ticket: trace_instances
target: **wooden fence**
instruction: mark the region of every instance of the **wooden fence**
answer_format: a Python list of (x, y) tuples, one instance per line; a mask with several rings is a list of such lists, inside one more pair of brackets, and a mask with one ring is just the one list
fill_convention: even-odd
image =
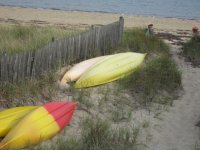
[(74, 63), (87, 58), (94, 56), (104, 55), (109, 49), (114, 48), (121, 42), (123, 34), (124, 22), (123, 17), (120, 17), (119, 21), (110, 24), (105, 26), (91, 28), (90, 30), (74, 36), (64, 38), (59, 40), (55, 40), (54, 42), (50, 43), (44, 47), (33, 52), (29, 51), (30, 52), (17, 53), (13, 55), (9, 55), (5, 53), (0, 55), (0, 82), (4, 81), (15, 82), (22, 80), (26, 78), (34, 78), (39, 77), (42, 73), (46, 71), (62, 65)]

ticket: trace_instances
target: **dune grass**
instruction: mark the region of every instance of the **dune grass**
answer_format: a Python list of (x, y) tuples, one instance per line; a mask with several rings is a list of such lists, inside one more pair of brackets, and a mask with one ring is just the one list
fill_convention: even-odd
[(189, 40), (191, 41), (189, 41), (183, 45), (183, 53), (185, 56), (189, 61), (193, 62), (194, 65), (200, 65), (200, 36), (196, 36), (198, 37), (193, 37)]
[[(145, 102), (156, 101), (152, 100), (155, 96), (160, 94), (159, 91), (166, 91), (172, 94), (176, 92), (181, 86), (181, 74), (176, 65), (169, 54), (169, 47), (165, 43), (155, 36), (150, 37), (146, 37), (143, 29), (134, 28), (132, 29), (125, 30), (122, 45), (119, 49), (122, 51), (130, 51), (143, 53), (147, 53), (146, 61), (146, 65), (145, 65), (134, 73), (128, 77), (119, 81), (120, 85), (125, 89), (129, 89), (129, 91), (135, 91), (132, 93), (138, 92), (142, 97), (142, 101)], [(12, 101), (14, 99), (19, 99), (23, 100), (28, 99), (51, 99), (55, 92), (56, 79), (54, 78), (52, 73), (50, 76), (44, 76), (39, 80), (28, 80), (15, 84), (9, 83), (1, 84), (0, 89), (0, 99)], [(82, 95), (79, 99), (80, 102), (88, 106), (86, 107), (91, 107), (88, 102), (81, 99)], [(35, 29), (37, 30), (48, 31), (49, 29), (47, 26), (47, 29), (43, 28)], [(24, 27), (28, 29), (22, 32), (32, 32), (29, 27)], [(23, 27), (12, 27), (13, 29), (20, 28), (21, 31)]]
[(52, 97), (56, 95), (57, 87), (56, 83), (57, 79), (55, 76), (55, 72), (53, 71), (49, 71), (48, 73), (44, 74), (38, 79), (27, 80), (21, 81), (17, 83), (2, 82), (0, 86), (0, 105), (3, 107), (14, 107), (20, 105), (24, 106), (22, 105), (29, 103), (30, 105), (30, 103), (34, 105), (37, 101), (46, 100), (44, 101), (52, 100)]
[(122, 46), (130, 51), (138, 52), (141, 53), (145, 53), (152, 54), (152, 53), (156, 54), (160, 53), (164, 54), (168, 54), (169, 52), (169, 46), (166, 44), (161, 40), (157, 37), (155, 36), (147, 37), (145, 34), (145, 30), (140, 28), (131, 28), (133, 29), (129, 29), (125, 30), (123, 40)]
[[(53, 27), (48, 26), (44, 27), (36, 26), (9, 25), (5, 26), (6, 25), (0, 25), (0, 54), (4, 52), (12, 54), (12, 53), (16, 53), (26, 51), (33, 51), (44, 46), (48, 43), (52, 41), (52, 37), (55, 40), (64, 37), (80, 33), (82, 30), (67, 30), (63, 28)], [(40, 79), (35, 79), (29, 80), (31, 79), (24, 80), (17, 83), (1, 82), (0, 87), (0, 103), (3, 106), (13, 106), (18, 105), (22, 103), (26, 100), (36, 101), (39, 99), (50, 100), (54, 96), (56, 91), (55, 89), (56, 83), (55, 74), (55, 70), (50, 70), (48, 74), (43, 74)]]
[[(138, 96), (142, 98), (138, 102), (142, 105), (146, 106), (151, 102), (156, 102), (164, 104), (172, 104), (172, 99), (178, 94), (176, 94), (179, 89), (181, 89), (181, 73), (178, 68), (176, 64), (169, 54), (169, 46), (157, 37), (155, 36), (150, 37), (146, 37), (143, 29), (133, 28), (135, 29), (128, 29), (124, 34), (123, 46), (127, 48), (130, 51), (143, 53), (147, 53), (146, 62), (143, 66), (137, 69), (134, 73), (127, 77), (119, 81), (120, 88), (129, 90), (133, 94), (140, 95)], [(161, 96), (159, 99), (155, 98)]]
[(132, 127), (126, 128), (117, 128), (113, 129), (106, 119), (105, 121), (98, 118), (94, 120), (95, 119), (87, 118), (83, 123), (81, 139), (82, 148), (85, 149), (91, 149), (98, 150), (103, 149), (107, 150), (116, 149), (124, 149), (129, 150), (129, 149), (133, 150), (138, 148), (137, 138), (138, 138), (139, 133), (139, 129), (137, 128)]
[[(101, 149), (110, 150), (118, 149), (127, 150), (138, 150), (140, 146), (138, 139), (140, 132), (139, 128), (132, 127), (127, 125), (119, 128), (113, 128), (112, 123), (119, 123), (124, 117), (124, 112), (119, 112), (122, 110), (116, 107), (118, 105), (122, 106), (122, 109), (128, 109), (123, 105), (127, 105), (132, 108), (131, 102), (135, 100), (134, 94), (141, 98), (137, 101), (142, 107), (148, 105), (153, 102), (163, 104), (167, 104), (171, 105), (174, 95), (181, 87), (181, 74), (176, 65), (169, 54), (169, 47), (162, 41), (155, 36), (150, 37), (146, 37), (143, 29), (137, 29), (129, 29), (125, 31), (122, 45), (119, 49), (119, 52), (126, 51), (130, 51), (144, 53), (148, 53), (145, 64), (135, 72), (129, 76), (120, 80), (115, 83), (117, 90), (115, 91), (110, 91), (115, 88), (109, 88), (102, 92), (103, 98), (101, 103), (99, 102), (99, 106), (102, 114), (106, 114), (104, 109), (102, 109), (106, 103), (108, 110), (113, 105), (114, 109), (110, 113), (107, 113), (109, 120), (103, 120), (97, 117), (89, 118), (84, 119), (81, 125), (81, 134), (77, 137), (64, 137), (52, 142), (50, 145), (50, 150), (103, 150)], [(41, 80), (26, 81), (16, 85), (14, 84), (9, 84), (4, 86), (0, 85), (0, 95), (3, 99), (11, 101), (9, 105), (17, 99), (23, 99), (25, 100), (30, 99), (34, 101), (40, 99), (47, 99), (51, 100), (56, 90), (55, 85), (56, 79), (53, 73), (49, 75), (45, 75)], [(83, 107), (88, 110), (93, 109), (98, 109), (88, 100), (94, 100), (90, 94), (90, 88), (89, 93), (79, 90), (79, 94), (75, 100), (79, 102), (79, 107)], [(126, 99), (118, 97), (118, 93), (124, 93), (118, 90), (125, 90), (132, 95), (131, 99), (126, 100)], [(47, 147), (41, 145), (27, 149), (41, 150), (47, 149)], [(127, 111), (127, 120), (131, 119), (132, 114), (131, 113), (132, 109)], [(148, 123), (144, 123), (144, 127), (149, 127)], [(108, 100), (112, 105), (107, 105)], [(128, 104), (122, 104), (126, 102)], [(112, 116), (109, 118), (109, 114)], [(100, 90), (96, 89), (98, 90), (100, 94)], [(109, 97), (112, 96), (112, 99)]]
[[(175, 63), (170, 57), (165, 56), (161, 56), (147, 63), (144, 67), (140, 68), (135, 72), (131, 75), (119, 81), (119, 85), (122, 86), (122, 89), (127, 89), (132, 94), (136, 94), (140, 96), (142, 98), (137, 102), (145, 106), (152, 102), (156, 102), (161, 104), (165, 104), (172, 105), (172, 103), (171, 98), (175, 97), (178, 90), (181, 89), (181, 73), (178, 69)], [(161, 96), (158, 100), (157, 96)], [(163, 96), (161, 95), (164, 94)]]
[(80, 32), (79, 30), (66, 30), (56, 27), (41, 27), (32, 25), (32, 26), (12, 25), (0, 25), (0, 53), (4, 52), (9, 53), (13, 53), (25, 51), (36, 50), (44, 46), (52, 40), (52, 38), (57, 39), (61, 38), (68, 35), (72, 35), (76, 34)]
[[(65, 139), (61, 137), (56, 140), (55, 144), (51, 144), (51, 150), (138, 150), (140, 145), (138, 142), (139, 130), (139, 128), (132, 127), (122, 128), (123, 127), (117, 128), (112, 128), (108, 121), (104, 120), (101, 119), (97, 117), (98, 118), (87, 118), (83, 120), (82, 125), (80, 137), (69, 137)], [(41, 146), (37, 146), (32, 148), (27, 148), (27, 150), (34, 150), (38, 149), (43, 150), (47, 148), (42, 146)]]

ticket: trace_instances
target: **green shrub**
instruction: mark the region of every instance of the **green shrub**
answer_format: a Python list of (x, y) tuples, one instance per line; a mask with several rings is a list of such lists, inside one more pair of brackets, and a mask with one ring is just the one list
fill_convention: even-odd
[(184, 44), (183, 47), (183, 53), (187, 58), (188, 60), (193, 62), (194, 64), (199, 65), (200, 63), (200, 36), (195, 37), (191, 38), (191, 40)]

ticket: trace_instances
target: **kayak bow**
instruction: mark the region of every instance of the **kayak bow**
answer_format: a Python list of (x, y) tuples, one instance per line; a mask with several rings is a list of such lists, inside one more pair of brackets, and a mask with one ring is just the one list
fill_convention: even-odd
[(69, 122), (73, 114), (76, 104), (75, 102), (50, 102), (52, 103), (48, 103), (42, 107), (40, 107), (30, 113), (21, 120), (7, 135), (2, 141), (0, 144), (0, 149), (5, 149), (9, 148), (11, 149), (22, 148), (39, 143), (40, 142), (48, 139), (54, 136), (66, 126)]

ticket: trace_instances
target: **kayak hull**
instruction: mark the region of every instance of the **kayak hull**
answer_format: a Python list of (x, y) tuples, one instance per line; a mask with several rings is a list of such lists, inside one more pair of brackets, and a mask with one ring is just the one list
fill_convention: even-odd
[(113, 55), (110, 57), (96, 64), (81, 76), (75, 85), (75, 88), (81, 88), (94, 86), (103, 84), (111, 82), (115, 80), (117, 80), (124, 77), (133, 72), (141, 65), (144, 59), (146, 54), (135, 53), (131, 52), (126, 52), (128, 53), (121, 53)]
[(52, 102), (38, 108), (27, 115), (12, 129), (2, 141), (0, 144), (0, 149), (15, 149), (24, 148), (28, 146), (37, 144), (42, 141), (44, 141), (53, 137), (54, 136), (64, 128), (69, 122), (73, 114), (75, 107), (76, 103), (72, 102)]
[(63, 85), (67, 83), (68, 82), (72, 82), (78, 80), (82, 74), (86, 71), (96, 63), (104, 59), (107, 56), (102, 56), (94, 58), (87, 60), (86, 60), (77, 64), (74, 66), (67, 72), (65, 74), (61, 80), (61, 84)]
[(25, 107), (20, 107), (12, 108), (5, 110), (1, 111), (0, 114), (0, 137), (4, 137), (10, 130), (12, 128), (26, 115), (35, 109), (39, 107), (36, 106), (23, 106)]

